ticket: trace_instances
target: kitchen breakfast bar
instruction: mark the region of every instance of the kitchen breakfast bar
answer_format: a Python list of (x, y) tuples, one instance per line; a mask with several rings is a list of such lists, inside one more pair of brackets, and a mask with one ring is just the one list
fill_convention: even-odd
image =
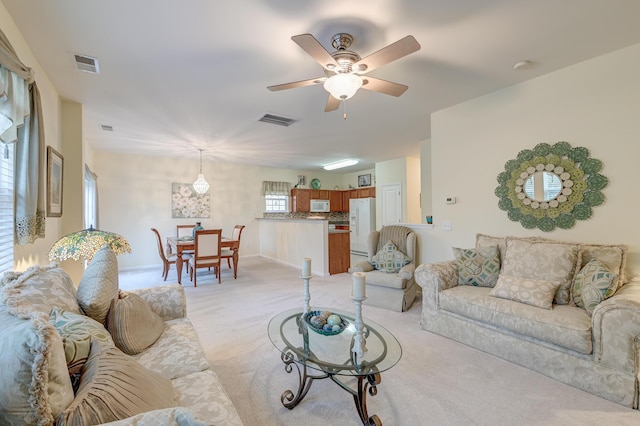
[(260, 225), (260, 255), (290, 266), (300, 269), (304, 258), (311, 258), (312, 275), (324, 276), (337, 273), (347, 272), (350, 265), (349, 229), (331, 229), (328, 219), (285, 219), (257, 218)]

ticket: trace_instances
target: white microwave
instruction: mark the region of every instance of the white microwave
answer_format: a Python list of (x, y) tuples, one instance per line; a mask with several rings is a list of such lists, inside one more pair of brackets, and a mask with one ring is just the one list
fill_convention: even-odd
[(311, 200), (310, 201), (310, 212), (330, 212), (330, 201), (328, 200), (321, 200), (313, 199)]

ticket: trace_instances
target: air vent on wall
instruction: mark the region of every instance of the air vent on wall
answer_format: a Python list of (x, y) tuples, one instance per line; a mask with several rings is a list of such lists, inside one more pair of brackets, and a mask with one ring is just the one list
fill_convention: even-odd
[(99, 73), (99, 64), (97, 58), (90, 57), (88, 56), (75, 54), (74, 57), (76, 64), (77, 68), (82, 71), (97, 74)]
[(299, 120), (297, 120), (285, 117), (279, 116), (272, 114), (266, 113), (257, 120), (266, 123), (274, 124), (287, 127)]

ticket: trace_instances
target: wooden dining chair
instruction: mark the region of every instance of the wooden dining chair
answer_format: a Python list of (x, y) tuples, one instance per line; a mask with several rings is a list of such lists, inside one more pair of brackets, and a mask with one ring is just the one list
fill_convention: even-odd
[[(155, 233), (157, 240), (158, 251), (161, 259), (163, 263), (163, 269), (162, 276), (165, 282), (166, 281), (171, 264), (176, 264), (177, 260), (177, 254), (171, 253), (165, 254), (163, 247), (162, 239), (158, 230), (154, 228), (150, 229)], [(188, 263), (190, 256), (183, 253), (183, 261), (186, 267)]]
[[(239, 250), (241, 236), (242, 232), (245, 227), (244, 225), (235, 225), (232, 234), (231, 239), (237, 241), (237, 245), (236, 249)], [(221, 253), (222, 259), (227, 259), (228, 267), (231, 268), (231, 260), (233, 257), (233, 250), (229, 248), (224, 248)], [(237, 265), (235, 265), (234, 270), (237, 270)], [(234, 274), (234, 280), (236, 277)]]
[(220, 271), (221, 259), (221, 251), (222, 229), (211, 229), (209, 230), (198, 230), (195, 234), (195, 252), (194, 256), (190, 258), (189, 263), (190, 278), (193, 282), (195, 287), (197, 287), (197, 268), (213, 268), (215, 274), (218, 279), (218, 283), (221, 283), (221, 275)]
[(176, 225), (176, 235), (178, 238), (183, 237), (190, 237), (192, 236), (193, 228), (197, 225), (193, 224), (189, 225), (190, 224), (184, 224), (180, 225)]

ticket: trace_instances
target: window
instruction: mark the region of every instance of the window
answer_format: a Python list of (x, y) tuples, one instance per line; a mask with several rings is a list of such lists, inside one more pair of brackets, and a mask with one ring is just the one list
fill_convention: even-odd
[(84, 192), (85, 194), (84, 201), (85, 199), (84, 212), (84, 227), (87, 228), (91, 227), (98, 228), (97, 193), (97, 177), (85, 164), (85, 188)]
[(14, 259), (13, 255), (14, 247), (14, 145), (12, 144), (3, 145), (0, 155), (0, 272), (7, 270), (12, 270), (14, 266)]
[(276, 195), (267, 194), (265, 197), (265, 212), (281, 212), (279, 213), (285, 212), (285, 213), (289, 211), (289, 197), (285, 195)]

